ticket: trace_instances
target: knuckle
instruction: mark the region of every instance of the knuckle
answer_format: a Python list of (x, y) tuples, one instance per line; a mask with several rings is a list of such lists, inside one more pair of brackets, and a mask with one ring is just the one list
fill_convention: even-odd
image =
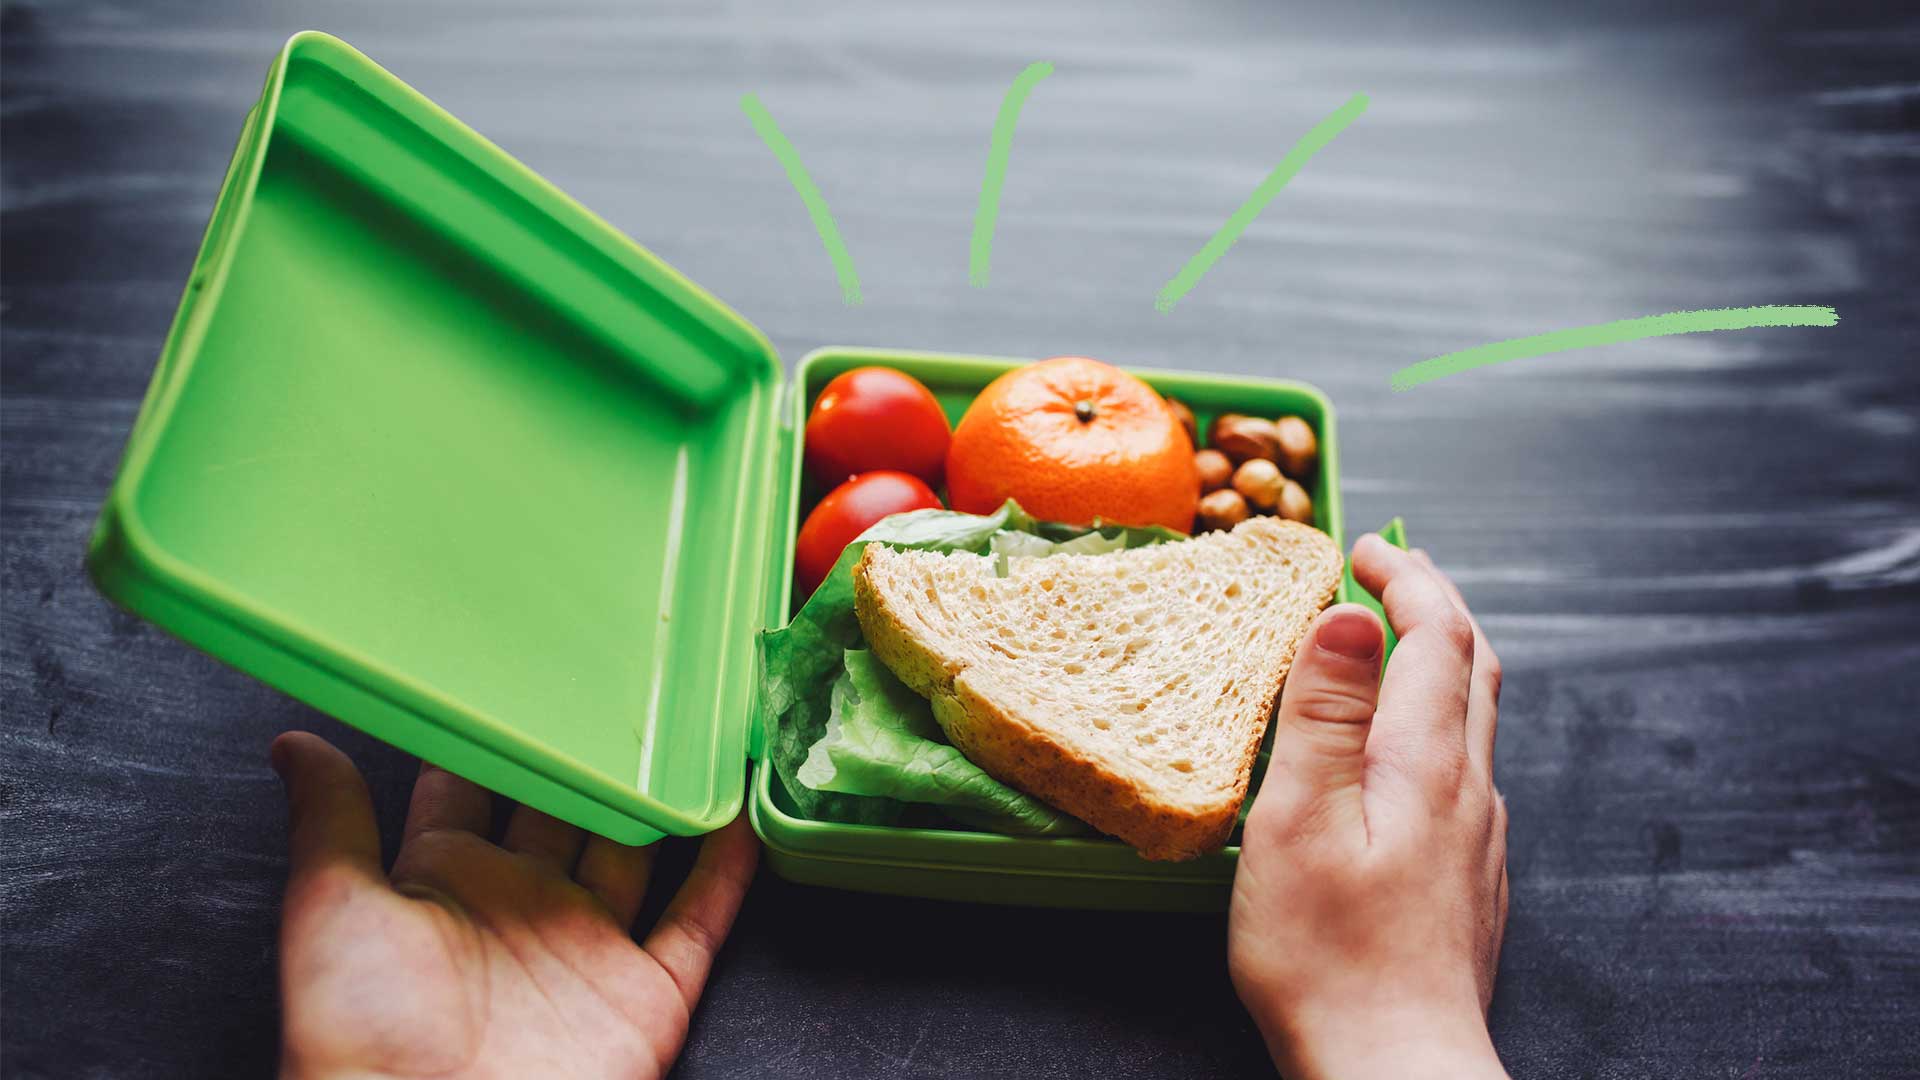
[(1393, 786), (1417, 789), (1425, 782), (1431, 771), (1428, 767), (1428, 758), (1423, 747), (1401, 741), (1369, 746), (1366, 751), (1367, 784), (1374, 783), (1376, 777)]
[(306, 887), (316, 896), (327, 899), (337, 899), (355, 892), (362, 885), (362, 878), (356, 870), (344, 864), (331, 863), (314, 869), (306, 881)]
[(1453, 792), (1454, 805), (1464, 821), (1476, 824), (1483, 828), (1490, 826), (1493, 816), (1489, 787), (1470, 774), (1469, 770), (1463, 766), (1455, 776)]
[(1319, 683), (1302, 688), (1293, 704), (1296, 714), (1305, 719), (1340, 724), (1355, 724), (1370, 720), (1375, 709), (1371, 695), (1361, 688), (1339, 683)]
[(1499, 658), (1488, 649), (1485, 671), (1488, 686), (1496, 704), (1499, 698), (1504, 679), (1504, 672), (1503, 665)]
[(464, 866), (472, 866), (474, 857), (492, 846), (473, 834), (459, 830), (434, 828), (425, 830), (410, 838), (403, 846), (395, 859), (391, 875), (396, 880), (436, 881)]
[(477, 839), (473, 834), (451, 829), (429, 828), (416, 835), (407, 846), (409, 854), (417, 858), (432, 861), (460, 854), (466, 847), (468, 839)]
[(1493, 814), (1493, 798), (1491, 784), (1476, 770), (1462, 768), (1459, 782), (1459, 793), (1463, 804), (1485, 820), (1491, 821)]
[(1456, 608), (1450, 608), (1436, 615), (1433, 624), (1436, 633), (1462, 655), (1471, 658), (1474, 652), (1475, 640), (1471, 621)]
[(1276, 792), (1257, 800), (1243, 827), (1241, 840), (1243, 849), (1272, 851), (1287, 850), (1289, 862), (1298, 862), (1315, 849), (1317, 840), (1335, 828), (1333, 808), (1327, 800), (1306, 796), (1282, 799)]
[(1271, 799), (1265, 806), (1257, 799), (1242, 827), (1242, 847), (1264, 847), (1276, 844), (1280, 833), (1280, 826), (1277, 820), (1278, 812), (1273, 806)]
[(1303, 812), (1302, 800), (1285, 798), (1277, 791), (1264, 791), (1256, 796), (1242, 829), (1242, 845), (1258, 848), (1275, 848), (1285, 845)]
[(1366, 784), (1403, 791), (1415, 798), (1434, 818), (1470, 828), (1476, 822), (1482, 827), (1491, 817), (1481, 785), (1464, 747), (1453, 745), (1454, 740), (1441, 737), (1422, 740), (1415, 744), (1368, 750)]
[(683, 928), (687, 942), (692, 952), (702, 958), (709, 958), (716, 954), (724, 941), (725, 934), (705, 916), (695, 916), (686, 920)]
[(327, 864), (295, 876), (288, 886), (287, 904), (294, 920), (313, 912), (338, 908), (349, 904), (364, 886), (364, 880), (349, 868), (338, 864)]
[(1465, 753), (1446, 746), (1434, 745), (1405, 767), (1416, 771), (1420, 782), (1444, 806), (1465, 806), (1472, 796), (1470, 786), (1466, 783), (1467, 761)]
[(1452, 790), (1470, 790), (1472, 786), (1469, 768), (1470, 760), (1467, 750), (1465, 732), (1460, 726), (1436, 734), (1433, 740), (1431, 755), (1436, 764), (1438, 773), (1444, 777)]

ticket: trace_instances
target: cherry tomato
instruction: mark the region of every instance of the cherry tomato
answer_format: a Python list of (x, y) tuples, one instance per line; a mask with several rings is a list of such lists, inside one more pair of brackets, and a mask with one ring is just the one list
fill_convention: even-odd
[(830, 492), (809, 514), (798, 533), (794, 571), (801, 598), (810, 597), (831, 570), (845, 547), (875, 522), (894, 513), (943, 506), (933, 491), (920, 479), (903, 471), (879, 470), (855, 476)]
[(846, 371), (829, 382), (816, 400), (804, 429), (805, 463), (810, 474), (822, 485), (833, 486), (856, 474), (885, 469), (911, 473), (935, 488), (941, 483), (950, 436), (946, 415), (930, 390), (913, 377), (889, 368), (869, 366)]

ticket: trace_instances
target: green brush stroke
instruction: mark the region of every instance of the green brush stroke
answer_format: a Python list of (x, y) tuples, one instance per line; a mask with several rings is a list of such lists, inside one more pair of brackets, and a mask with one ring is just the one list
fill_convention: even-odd
[(1293, 146), (1281, 161), (1209, 241), (1159, 292), (1154, 306), (1162, 312), (1169, 311), (1233, 245), (1262, 210), (1306, 164), (1311, 158), (1364, 112), (1370, 101), (1364, 94), (1356, 94), (1337, 110), (1318, 124)]
[(1044, 61), (1031, 64), (1016, 77), (1003, 99), (993, 130), (972, 236), (968, 281), (975, 287), (984, 287), (988, 281), (992, 244), (997, 222), (999, 204), (1017, 121), (1027, 99), (1035, 86), (1054, 71), (1053, 64)]
[(1392, 389), (1402, 391), (1439, 378), (1491, 364), (1588, 347), (1661, 336), (1766, 326), (1834, 326), (1839, 320), (1833, 308), (1822, 306), (1758, 306), (1676, 312), (1568, 329), (1484, 345), (1432, 358), (1403, 368), (1392, 377)]
[(761, 138), (784, 168), (792, 185), (801, 198), (835, 270), (845, 303), (850, 306), (862, 303), (859, 280), (852, 260), (824, 198), (794, 149), (755, 94), (749, 93), (741, 97), (740, 106)]

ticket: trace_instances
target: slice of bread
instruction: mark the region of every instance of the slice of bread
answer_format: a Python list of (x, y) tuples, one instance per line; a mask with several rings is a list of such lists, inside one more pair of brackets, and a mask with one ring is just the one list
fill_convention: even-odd
[(1263, 517), (1193, 539), (1111, 553), (1008, 560), (1008, 576), (996, 577), (994, 557), (894, 549), (870, 543), (855, 570), (856, 615), (875, 654), (906, 684), (931, 700), (935, 717), (955, 746), (990, 774), (1122, 839), (1151, 860), (1194, 858), (1224, 845), (1248, 789), (1250, 772), (1297, 645), (1313, 618), (1333, 597), (1344, 563), (1326, 533), (1282, 519)]

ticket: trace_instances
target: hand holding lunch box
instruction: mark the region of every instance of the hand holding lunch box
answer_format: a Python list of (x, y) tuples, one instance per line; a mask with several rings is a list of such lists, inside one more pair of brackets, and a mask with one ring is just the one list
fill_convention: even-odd
[[(1407, 644), (1379, 683), (1384, 630), (1369, 609), (1344, 604), (1320, 615), (1304, 639), (1275, 720), (1276, 771), (1250, 816), (1230, 920), (1229, 971), (1279, 1067), (1293, 1077), (1505, 1076), (1486, 1034), (1485, 1016), (1506, 916), (1505, 810), (1490, 780), (1499, 665), (1450, 583), (1427, 561), (1366, 537), (1354, 552), (1361, 579), (1383, 596)], [(654, 849), (622, 846), (521, 806), (496, 846), (487, 842), (490, 796), (476, 785), (432, 766), (422, 768), (389, 886), (366, 787), (341, 753), (310, 735), (287, 734), (273, 748), (292, 808), (292, 863), (282, 936), (283, 1075), (662, 1075), (677, 1055), (715, 950), (726, 935), (753, 873), (754, 839), (739, 820), (705, 841), (694, 874), (638, 945), (632, 924), (646, 891)], [(1369, 757), (1399, 764), (1369, 769)]]

